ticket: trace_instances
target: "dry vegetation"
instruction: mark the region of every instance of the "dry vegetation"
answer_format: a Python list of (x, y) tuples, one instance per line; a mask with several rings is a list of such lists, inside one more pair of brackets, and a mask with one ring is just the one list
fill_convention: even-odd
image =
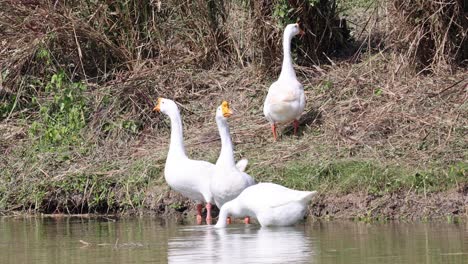
[(467, 37), (468, 31), (467, 4), (460, 0), (430, 1), (422, 1), (396, 0), (390, 8), (390, 12), (394, 15), (394, 23), (401, 26), (396, 28), (389, 34), (391, 39), (393, 40), (405, 50), (405, 54), (410, 60), (409, 62), (415, 65), (419, 70), (437, 72), (441, 69), (444, 70), (450, 70), (455, 65), (467, 66), (468, 50), (468, 41)]
[[(167, 149), (169, 128), (168, 119), (151, 112), (155, 99), (160, 95), (178, 101), (183, 115), (187, 148), (191, 156), (215, 161), (220, 146), (212, 112), (222, 99), (230, 100), (236, 113), (231, 124), (237, 155), (248, 158), (250, 172), (258, 180), (268, 180), (303, 189), (310, 188), (341, 194), (357, 192), (378, 196), (405, 191), (427, 193), (444, 191), (454, 188), (462, 193), (467, 183), (467, 129), (468, 125), (467, 34), (467, 16), (462, 1), (407, 1), (356, 1), (355, 9), (347, 10), (347, 22), (339, 17), (346, 5), (332, 1), (278, 0), (250, 1), (170, 1), (90, 1), (82, 2), (40, 1), (0, 1), (0, 134), (1, 169), (0, 182), (0, 213), (10, 213), (15, 210), (82, 212), (103, 212), (146, 208), (162, 212), (185, 209), (186, 202), (168, 191), (161, 174)], [(304, 85), (308, 101), (300, 137), (294, 139), (286, 127), (280, 142), (272, 143), (269, 129), (261, 110), (268, 87), (279, 71), (281, 60), (281, 25), (300, 19), (306, 25), (306, 38), (294, 42), (298, 76)]]

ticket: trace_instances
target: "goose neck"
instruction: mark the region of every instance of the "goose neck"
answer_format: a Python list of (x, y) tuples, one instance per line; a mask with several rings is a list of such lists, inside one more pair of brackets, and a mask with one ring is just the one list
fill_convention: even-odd
[(296, 78), (295, 72), (293, 67), (291, 53), (291, 41), (293, 36), (289, 32), (285, 32), (283, 38), (283, 59), (281, 73), (279, 79), (286, 78)]
[(227, 205), (225, 205), (229, 203), (226, 203), (222, 206), (218, 217), (218, 221), (216, 225), (217, 228), (224, 227), (226, 227), (226, 222), (229, 215), (229, 206)]
[(216, 118), (216, 120), (219, 132), (221, 139), (221, 152), (216, 164), (223, 164), (229, 166), (235, 166), (232, 141), (230, 134), (230, 130), (226, 120), (220, 118)]
[(182, 123), (179, 111), (178, 110), (169, 115), (169, 116), (171, 123), (171, 130), (170, 145), (169, 150), (168, 157), (186, 157), (186, 155), (183, 140), (183, 132)]

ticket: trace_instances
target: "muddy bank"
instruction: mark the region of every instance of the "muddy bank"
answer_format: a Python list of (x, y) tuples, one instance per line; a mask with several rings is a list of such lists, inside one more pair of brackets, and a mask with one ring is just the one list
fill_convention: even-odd
[[(311, 203), (309, 207), (309, 217), (324, 219), (352, 219), (365, 221), (372, 220), (415, 220), (444, 219), (448, 217), (468, 217), (468, 184), (461, 187), (444, 192), (423, 194), (410, 191), (406, 191), (378, 196), (364, 193), (352, 193), (343, 195), (337, 194), (328, 195), (326, 194), (319, 194)], [(164, 217), (174, 217), (179, 218), (196, 216), (195, 204), (185, 199), (181, 196), (171, 191), (169, 191), (159, 202), (154, 204), (153, 206), (147, 213), (153, 214)], [(218, 209), (214, 206), (213, 213), (215, 218), (218, 213)], [(203, 214), (207, 214), (204, 209)]]
[[(356, 220), (364, 221), (385, 220), (407, 220), (420, 221), (446, 219), (457, 217), (468, 218), (468, 184), (461, 187), (442, 192), (422, 194), (411, 191), (404, 191), (382, 195), (375, 195), (363, 193), (333, 194), (320, 194), (314, 198), (309, 206), (309, 218), (319, 219)], [(173, 191), (162, 188), (161, 192), (156, 192), (147, 197), (146, 206), (141, 209), (131, 209), (123, 211), (108, 210), (107, 212), (97, 212), (91, 213), (87, 212), (68, 214), (66, 210), (45, 211), (41, 212), (51, 217), (72, 216), (92, 217), (107, 216), (115, 218), (139, 215), (148, 215), (165, 218), (170, 218), (182, 223), (193, 220), (196, 214), (196, 204)], [(21, 210), (19, 211), (10, 211), (6, 215), (24, 214), (28, 211)], [(213, 205), (212, 213), (214, 218), (218, 217), (219, 209)], [(206, 217), (206, 210), (203, 208), (203, 217)]]
[(389, 194), (379, 196), (362, 193), (354, 193), (343, 195), (321, 195), (314, 200), (310, 207), (310, 215), (321, 218), (354, 219), (367, 220), (376, 219), (399, 220), (421, 220), (434, 219), (448, 217), (468, 217), (468, 184), (462, 187), (438, 193), (420, 194), (409, 191)]

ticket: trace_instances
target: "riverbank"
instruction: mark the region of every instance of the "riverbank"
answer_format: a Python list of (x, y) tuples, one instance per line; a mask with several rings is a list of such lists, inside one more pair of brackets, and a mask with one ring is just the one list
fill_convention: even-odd
[[(220, 143), (214, 117), (215, 109), (222, 100), (228, 100), (235, 111), (230, 123), (236, 157), (250, 160), (246, 171), (260, 182), (273, 182), (301, 190), (318, 190), (320, 194), (310, 207), (312, 216), (328, 218), (385, 219), (421, 219), (460, 216), (466, 215), (468, 176), (467, 119), (468, 69), (459, 65), (430, 72), (416, 70), (400, 50), (373, 43), (378, 37), (366, 26), (354, 28), (351, 33), (364, 32), (368, 35), (349, 42), (348, 55), (342, 54), (311, 64), (298, 49), (297, 76), (304, 86), (307, 102), (297, 138), (292, 135), (290, 126), (282, 126), (279, 142), (273, 142), (269, 126), (263, 116), (262, 107), (269, 85), (277, 78), (282, 58), (272, 51), (264, 61), (224, 61), (226, 54), (213, 56), (203, 48), (194, 56), (194, 37), (189, 40), (177, 31), (175, 43), (162, 38), (169, 46), (157, 47), (160, 55), (143, 59), (126, 57), (134, 54), (118, 39), (106, 40), (115, 35), (87, 23), (101, 16), (69, 11), (60, 13), (55, 7), (13, 4), (0, 9), (7, 10), (0, 20), (9, 41), (1, 42), (0, 169), (0, 215), (9, 215), (18, 213), (107, 214), (155, 213), (162, 216), (192, 214), (193, 204), (170, 191), (164, 180), (163, 171), (169, 140), (170, 127), (168, 118), (152, 111), (157, 98), (161, 96), (173, 99), (180, 103), (187, 152), (190, 157), (215, 162), (219, 153)], [(50, 18), (45, 22), (41, 14), (50, 12)], [(16, 14), (15, 23), (5, 19)], [(157, 32), (167, 32), (164, 27)]]
[[(230, 124), (237, 157), (249, 159), (248, 171), (257, 181), (274, 182), (300, 190), (318, 190), (321, 194), (311, 207), (311, 214), (319, 217), (355, 218), (414, 219), (466, 215), (468, 177), (466, 158), (466, 119), (462, 119), (465, 102), (458, 93), (431, 99), (432, 104), (413, 104), (445, 88), (438, 83), (439, 77), (421, 79), (434, 85), (408, 86), (401, 95), (391, 95), (399, 86), (388, 88), (389, 94), (367, 97), (364, 87), (371, 90), (382, 81), (376, 78), (373, 83), (359, 88), (361, 96), (351, 93), (344, 98), (335, 96), (354, 85), (334, 85), (337, 90), (320, 88), (325, 84), (342, 82), (334, 79), (333, 70), (323, 74), (306, 87), (308, 101), (307, 112), (301, 123), (300, 137), (292, 136), (288, 127), (284, 128), (279, 142), (272, 142), (269, 129), (259, 110), (268, 82), (245, 85), (243, 89), (230, 90), (240, 82), (239, 75), (248, 74), (247, 70), (238, 75), (226, 74), (224, 81), (226, 90), (221, 94), (194, 98), (182, 103), (187, 151), (191, 157), (215, 162), (220, 146), (212, 111), (220, 96), (229, 100), (236, 113)], [(193, 205), (169, 191), (162, 174), (168, 145), (170, 128), (166, 117), (151, 112), (151, 100), (144, 112), (153, 119), (148, 127), (134, 133), (117, 124), (114, 129), (125, 136), (121, 139), (113, 135), (105, 138), (94, 135), (90, 126), (72, 135), (81, 138), (80, 144), (67, 141), (56, 144), (44, 143), (45, 138), (34, 135), (32, 124), (13, 118), (2, 123), (2, 175), (0, 183), (0, 212), (7, 215), (13, 212), (68, 213), (96, 213), (148, 211), (164, 214), (173, 211), (183, 211)], [(218, 78), (204, 80), (213, 89), (217, 89)], [(345, 66), (335, 66), (340, 72)], [(452, 79), (464, 77), (450, 75)], [(241, 80), (248, 82), (248, 77)]]
[[(464, 189), (453, 189), (449, 191), (440, 192), (423, 195), (412, 191), (380, 195), (373, 195), (366, 193), (352, 193), (344, 195), (333, 195), (321, 194), (314, 199), (309, 206), (308, 219), (317, 220), (349, 220), (366, 222), (383, 221), (445, 221), (452, 222), (468, 220), (468, 185), (464, 185)], [(194, 204), (174, 192), (169, 191), (160, 194), (157, 201), (148, 201), (148, 207), (137, 209), (130, 209), (118, 212), (112, 211), (97, 213), (83, 213), (71, 214), (66, 211), (57, 210), (51, 213), (42, 213), (35, 211), (16, 210), (5, 212), (1, 216), (24, 217), (42, 217), (61, 218), (65, 217), (98, 218), (113, 220), (130, 217), (137, 215), (142, 216), (148, 215), (163, 218), (182, 223), (193, 222), (196, 214), (196, 208)], [(218, 208), (213, 207), (213, 217), (217, 218)], [(203, 210), (203, 216), (207, 212)]]

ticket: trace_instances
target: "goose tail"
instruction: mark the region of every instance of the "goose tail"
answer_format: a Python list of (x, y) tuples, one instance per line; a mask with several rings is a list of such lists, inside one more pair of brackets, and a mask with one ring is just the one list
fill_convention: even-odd
[(311, 200), (317, 193), (317, 191), (305, 191), (301, 192), (301, 193), (299, 197), (299, 200), (302, 202), (307, 202)]
[(240, 170), (238, 171), (245, 172), (245, 170), (248, 164), (248, 160), (246, 159), (242, 159), (240, 160), (236, 163), (236, 167)]

